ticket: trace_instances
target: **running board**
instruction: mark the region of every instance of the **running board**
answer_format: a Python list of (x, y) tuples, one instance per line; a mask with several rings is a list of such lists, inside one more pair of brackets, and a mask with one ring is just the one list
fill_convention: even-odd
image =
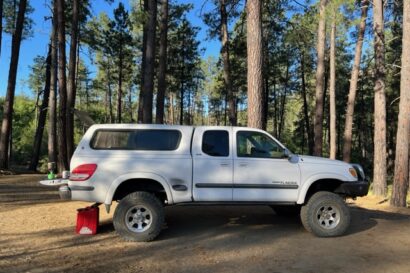
[(295, 202), (277, 202), (271, 201), (273, 202), (265, 201), (262, 202), (246, 201), (197, 201), (195, 202), (184, 202), (175, 204), (173, 205), (180, 206), (258, 206), (281, 205), (286, 206), (293, 205), (297, 205), (297, 203)]

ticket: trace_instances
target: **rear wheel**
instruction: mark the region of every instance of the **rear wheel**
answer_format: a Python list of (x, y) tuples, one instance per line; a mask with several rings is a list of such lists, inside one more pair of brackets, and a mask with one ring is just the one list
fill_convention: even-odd
[(115, 229), (119, 235), (127, 241), (145, 242), (150, 241), (157, 237), (161, 231), (164, 220), (164, 211), (160, 200), (150, 193), (144, 192), (135, 192), (128, 195), (120, 201), (114, 213), (113, 222)]
[(301, 210), (301, 220), (304, 227), (309, 231), (319, 237), (330, 237), (339, 236), (345, 233), (350, 223), (350, 210), (341, 197), (336, 194), (329, 192), (317, 192), (310, 198), (306, 205), (303, 206)]

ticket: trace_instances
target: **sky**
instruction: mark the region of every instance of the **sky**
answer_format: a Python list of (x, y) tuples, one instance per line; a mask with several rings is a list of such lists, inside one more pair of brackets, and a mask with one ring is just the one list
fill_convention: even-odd
[[(30, 66), (37, 55), (46, 56), (50, 32), (50, 20), (45, 20), (51, 13), (48, 6), (49, 0), (34, 0), (30, 2), (34, 9), (31, 17), (35, 23), (33, 30), (33, 36), (22, 42), (20, 50), (20, 55), (16, 85), (16, 95), (24, 94), (30, 96), (34, 95), (29, 89), (27, 82), (30, 72)], [(200, 47), (205, 49), (202, 57), (214, 56), (218, 56), (220, 49), (220, 42), (217, 40), (211, 40), (207, 39), (207, 27), (200, 17), (200, 12), (202, 1), (190, 1), (194, 4), (194, 8), (186, 16), (194, 26), (200, 27), (200, 31), (197, 38), (201, 43)], [(7, 34), (3, 33), (2, 49), (0, 59), (0, 96), (5, 96), (6, 91), (10, 58), (11, 46), (11, 36)], [(106, 12), (111, 18), (113, 9), (117, 7), (118, 1), (110, 5), (101, 0), (93, 0), (92, 12), (95, 16), (102, 12)], [(129, 0), (122, 1), (128, 9), (129, 7)], [(177, 2), (186, 3), (187, 1), (178, 0)], [(212, 8), (209, 4), (204, 10)], [(90, 60), (84, 60), (89, 64)], [(94, 67), (88, 67), (93, 71)], [(87, 58), (84, 54), (82, 57)]]

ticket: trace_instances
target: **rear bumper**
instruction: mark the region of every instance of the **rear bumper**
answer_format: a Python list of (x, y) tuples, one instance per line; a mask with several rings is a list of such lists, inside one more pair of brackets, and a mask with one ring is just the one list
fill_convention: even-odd
[(367, 195), (369, 188), (369, 182), (365, 180), (366, 181), (349, 182), (345, 182), (340, 185), (335, 191), (337, 193), (342, 194), (349, 197), (358, 197)]

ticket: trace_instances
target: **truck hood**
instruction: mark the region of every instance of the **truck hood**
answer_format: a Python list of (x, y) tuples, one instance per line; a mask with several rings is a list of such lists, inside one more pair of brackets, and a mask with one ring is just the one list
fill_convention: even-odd
[(299, 155), (299, 163), (302, 164), (314, 164), (329, 165), (348, 166), (349, 164), (345, 162), (338, 160), (334, 160), (326, 158), (321, 157), (309, 156), (303, 155)]

